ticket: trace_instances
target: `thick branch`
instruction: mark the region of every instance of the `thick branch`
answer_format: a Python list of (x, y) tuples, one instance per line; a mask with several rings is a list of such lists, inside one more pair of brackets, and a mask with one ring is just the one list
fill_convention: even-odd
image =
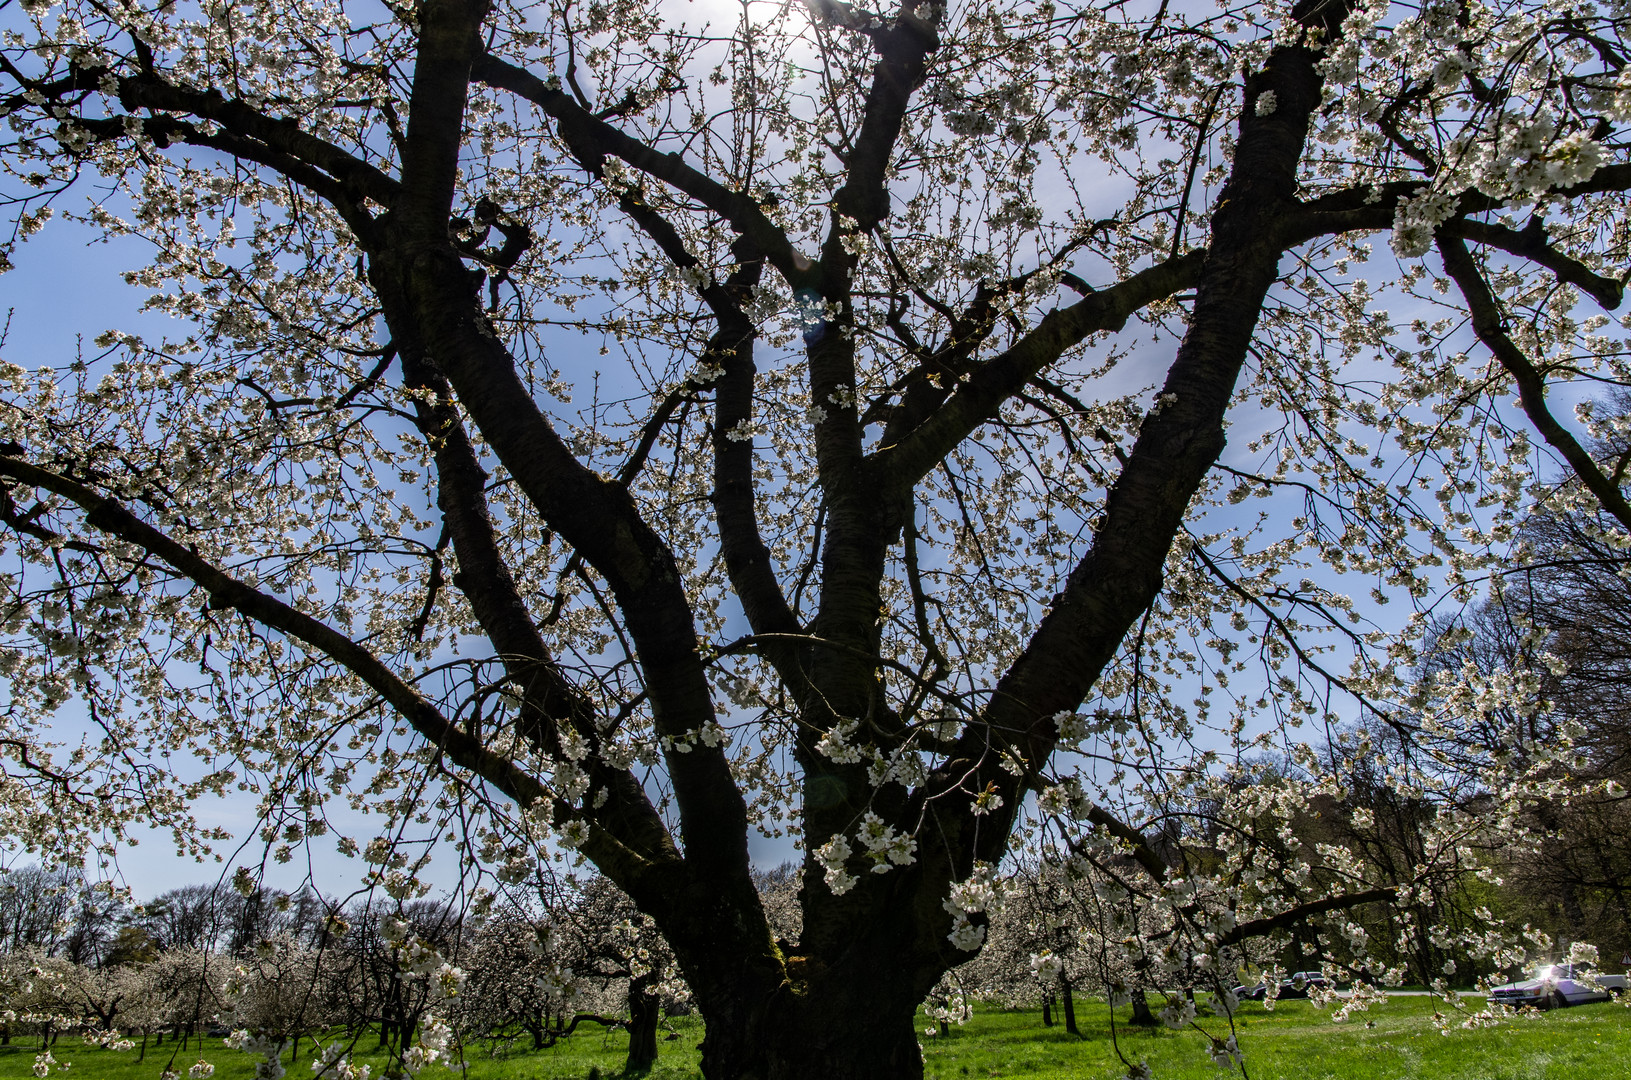
[(873, 36), (878, 55), (860, 126), (853, 143), (847, 149), (845, 183), (833, 197), (834, 210), (855, 220), (862, 232), (871, 232), (889, 213), (889, 194), (886, 181), (887, 172), (910, 99), (924, 78), (929, 57), (938, 46), (938, 37), (932, 27), (914, 16), (904, 13), (888, 31)]
[[(373, 272), (393, 333), (405, 353), (412, 347), (434, 357), (473, 422), (541, 515), (609, 582), (637, 648), (658, 734), (684, 740), (715, 719), (688, 605), (673, 554), (642, 518), (628, 490), (615, 480), (598, 476), (578, 461), (537, 407), (506, 349), (493, 333), (470, 290), (467, 270), (444, 240), (442, 248), (420, 247), (407, 268), (389, 259), (376, 260)], [(667, 755), (685, 830), (687, 856), (740, 862), (746, 876), (746, 812), (721, 749), (698, 745), (688, 753)]]
[[(997, 323), (993, 302), (1000, 293), (983, 280), (977, 287), (973, 301), (959, 313), (940, 305), (940, 312), (950, 323), (944, 341), (900, 381), (899, 402), (885, 412), (887, 418), (880, 445), (889, 446), (899, 443), (931, 416), (961, 384), (962, 377), (977, 368), (976, 353), (989, 338)], [(868, 408), (869, 417), (879, 411), (877, 405)], [(897, 389), (891, 387), (882, 402)], [(904, 270), (897, 266), (897, 274)]]
[(1607, 310), (1615, 310), (1623, 300), (1625, 286), (1620, 281), (1600, 275), (1579, 261), (1564, 254), (1549, 244), (1539, 218), (1533, 218), (1527, 228), (1520, 231), (1497, 224), (1474, 220), (1458, 219), (1445, 223), (1440, 231), (1500, 249), (1527, 259), (1552, 271), (1560, 281), (1577, 286)]
[(1518, 389), (1521, 406), (1546, 441), (1561, 454), (1584, 485), (1596, 496), (1602, 506), (1625, 527), (1631, 530), (1631, 507), (1615, 483), (1605, 476), (1585, 449), (1550, 412), (1545, 401), (1545, 379), (1505, 331), (1502, 309), (1461, 238), (1439, 232), (1438, 247), (1447, 272), (1454, 279), (1467, 301), (1474, 331), (1512, 377)]
[(1089, 808), (1087, 817), (1090, 822), (1108, 832), (1126, 846), (1128, 854), (1157, 881), (1164, 881), (1169, 868), (1167, 864), (1150, 846), (1142, 834), (1099, 806), (1094, 805)]
[[(290, 154), (273, 148), (250, 137), (223, 130), (210, 131), (173, 116), (164, 115), (140, 120), (143, 133), (162, 148), (176, 142), (215, 149), (239, 159), (264, 165), (336, 206), (354, 228), (365, 219), (345, 185), (322, 170)], [(78, 125), (101, 141), (128, 136), (125, 117), (79, 121)], [(367, 225), (361, 224), (359, 231), (366, 231)]]
[[(674, 862), (680, 857), (639, 782), (626, 770), (613, 770), (600, 761), (594, 703), (561, 673), (530, 615), (501, 552), (485, 498), (486, 477), (455, 409), (445, 382), (419, 358), (405, 351), (402, 358), (406, 386), (413, 392), (420, 426), (433, 448), (438, 481), (438, 503), (450, 534), (459, 566), (453, 583), (464, 594), (525, 703), (525, 735), (555, 759), (561, 756), (560, 727), (572, 727), (592, 748), (584, 763), (593, 784), (586, 803), (593, 806), (596, 793), (605, 792), (606, 801), (587, 815), (647, 861)], [(626, 889), (634, 887), (635, 866), (603, 859), (601, 868)]]
[(1315, 916), (1337, 910), (1344, 910), (1370, 903), (1392, 901), (1399, 891), (1392, 886), (1359, 893), (1331, 897), (1297, 906), (1276, 915), (1239, 924), (1218, 938), (1216, 945), (1222, 947), (1291, 927)]
[(936, 413), (898, 443), (882, 447), (872, 455), (879, 481), (893, 487), (912, 487), (978, 426), (997, 414), (1002, 404), (1066, 351), (1098, 332), (1120, 330), (1132, 312), (1197, 284), (1207, 254), (1197, 250), (1150, 267), (1113, 286), (1093, 293), (1068, 307), (1049, 312), (1036, 327), (1003, 353), (978, 369)]
[[(1322, 236), (1351, 232), (1370, 232), (1391, 229), (1398, 203), (1423, 193), (1429, 186), (1426, 181), (1394, 181), (1379, 185), (1362, 185), (1333, 192), (1299, 204), (1274, 225), (1281, 245), (1287, 249)], [(1556, 190), (1554, 194), (1567, 198), (1631, 190), (1631, 164), (1615, 164), (1599, 168), (1588, 181)], [(1502, 208), (1502, 201), (1475, 191), (1467, 191), (1458, 196), (1456, 216), (1461, 217), (1489, 212)]]
[(400, 351), (431, 358), (455, 392), (463, 411), (546, 523), (606, 579), (632, 642), (630, 660), (638, 664), (680, 819), (685, 859), (671, 870), (643, 876), (630, 891), (642, 908), (656, 916), (674, 947), (692, 960), (687, 969), (701, 997), (724, 992), (707, 984), (703, 953), (730, 955), (734, 981), (780, 982), (780, 965), (749, 870), (746, 804), (733, 779), (724, 745), (707, 746), (698, 736), (715, 721), (712, 697), (698, 646), (691, 608), (674, 554), (644, 519), (628, 488), (583, 466), (540, 409), (476, 296), (476, 283), (451, 239), (451, 221), (471, 63), (479, 51), (479, 8), (456, 0), (429, 0), (419, 8), (421, 29), (403, 166), (403, 185), (385, 238), (371, 249), (368, 272)]
[[(1019, 658), (997, 684), (983, 724), (968, 726), (958, 757), (981, 762), (970, 783), (962, 777), (938, 774), (925, 788), (930, 798), (955, 784), (966, 799), (989, 783), (1005, 796), (1003, 812), (1011, 821), (1022, 791), (1053, 751), (1057, 734), (1052, 716), (1077, 707), (1113, 658), (1127, 630), (1149, 609), (1161, 587), (1165, 560), (1191, 500), (1224, 446), (1223, 421), (1268, 291), (1277, 277), (1280, 254), (1276, 224), (1294, 204), (1297, 172), (1311, 115), (1321, 101), (1320, 51), (1300, 44), (1274, 48), (1263, 70), (1247, 79), (1234, 166), (1213, 214), (1211, 244), (1200, 270), (1194, 312), (1155, 408), (1148, 415), (1107, 502), (1092, 543)], [(972, 830), (943, 812), (936, 815), (951, 842), (953, 861), (999, 857), (1007, 829)], [(1025, 765), (1023, 778), (1011, 776), (985, 744), (999, 741)], [(967, 426), (935, 417), (936, 445), (950, 447), (954, 430)], [(1335, 3), (1305, 16), (1322, 23), (1342, 16), (1343, 5)], [(1279, 101), (1274, 112), (1259, 116), (1252, 103), (1271, 90)], [(1168, 286), (1178, 269), (1166, 263), (1155, 270)], [(915, 447), (909, 460), (917, 468), (925, 450)]]
[[(720, 366), (722, 373), (715, 383), (715, 421), (712, 435), (714, 458), (714, 507), (726, 569), (755, 634), (796, 634), (802, 629), (778, 581), (770, 551), (760, 532), (753, 470), (755, 450), (751, 438), (740, 438), (740, 430), (751, 422), (756, 371), (753, 353), (757, 332), (736, 301), (759, 281), (761, 261), (749, 258), (742, 261), (726, 283), (711, 285), (703, 294), (718, 321), (718, 329), (708, 342), (705, 360)], [(772, 658), (790, 685), (798, 685), (794, 649), (771, 651)]]
[(227, 98), (215, 90), (201, 90), (175, 85), (149, 73), (119, 79), (119, 101), (128, 110), (148, 109), (188, 114), (214, 122), (230, 134), (253, 140), (273, 151), (319, 169), (343, 183), (357, 199), (367, 197), (383, 205), (390, 205), (399, 190), (397, 183), (379, 169), (316, 136), (304, 131), (293, 121), (271, 117), (241, 101)]
[(419, 29), (406, 132), (402, 147), (402, 195), (394, 208), (409, 241), (421, 239), (445, 243), (449, 211), (455, 192), (464, 135), (463, 125), (472, 63), (480, 49), (479, 28), (488, 8), (486, 0), (426, 0), (418, 5)]
[[(713, 499), (724, 561), (733, 586), (754, 631), (762, 634), (795, 634), (801, 629), (776, 577), (770, 552), (760, 533), (753, 471), (754, 449), (751, 438), (741, 438), (741, 428), (751, 422), (756, 372), (752, 355), (757, 331), (740, 306), (760, 280), (763, 261), (746, 237), (739, 237), (731, 249), (739, 264), (724, 282), (710, 280), (700, 291), (718, 326), (700, 357), (705, 367), (717, 366), (721, 373), (714, 382), (716, 406), (712, 436), (715, 486)], [(618, 204), (678, 269), (694, 269), (701, 265), (675, 227), (634, 189), (623, 193)], [(794, 650), (772, 647), (770, 657), (791, 687), (801, 683)]]
[(240, 581), (144, 521), (118, 502), (66, 477), (14, 457), (0, 455), (0, 473), (24, 484), (47, 490), (81, 507), (90, 526), (138, 547), (176, 570), (209, 593), (212, 606), (233, 609), (318, 651), (356, 676), (458, 765), (491, 782), (524, 807), (548, 795), (535, 779), (521, 771), (508, 759), (492, 753), (441, 714), (433, 704), (364, 647), (320, 621)]
[(572, 97), (524, 69), (487, 53), (477, 59), (472, 69), (472, 77), (488, 85), (507, 90), (539, 106), (558, 123), (561, 136), (581, 159), (594, 163), (598, 175), (599, 162), (610, 154), (692, 198), (727, 222), (739, 234), (748, 238), (795, 288), (813, 282), (812, 260), (796, 251), (786, 234), (766, 215), (756, 200), (746, 193), (733, 191), (687, 163), (677, 154), (659, 152), (585, 110)]

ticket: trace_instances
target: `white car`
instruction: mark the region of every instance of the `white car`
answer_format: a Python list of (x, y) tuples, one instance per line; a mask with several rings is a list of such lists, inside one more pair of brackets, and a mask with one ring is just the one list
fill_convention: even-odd
[(1489, 1002), (1515, 1007), (1560, 1008), (1565, 1006), (1605, 1000), (1626, 990), (1628, 978), (1624, 975), (1590, 975), (1582, 968), (1578, 973), (1573, 964), (1561, 963), (1543, 966), (1531, 972), (1529, 978), (1492, 988), (1489, 993)]

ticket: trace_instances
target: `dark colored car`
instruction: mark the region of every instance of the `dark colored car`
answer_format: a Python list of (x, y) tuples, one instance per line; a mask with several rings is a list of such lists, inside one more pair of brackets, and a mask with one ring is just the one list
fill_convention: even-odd
[[(1281, 982), (1277, 997), (1283, 999), (1308, 997), (1311, 988), (1328, 989), (1332, 984), (1318, 971), (1296, 972)], [(1243, 1001), (1249, 1000), (1262, 1001), (1266, 996), (1266, 982), (1251, 986), (1240, 985), (1233, 988), (1234, 996)]]

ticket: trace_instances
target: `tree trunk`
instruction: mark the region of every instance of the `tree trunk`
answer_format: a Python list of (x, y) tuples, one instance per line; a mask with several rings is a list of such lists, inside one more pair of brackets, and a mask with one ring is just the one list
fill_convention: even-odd
[(629, 1028), (630, 1041), (623, 1075), (648, 1072), (655, 1064), (657, 1057), (657, 1032), (660, 1016), (660, 1001), (657, 995), (645, 992), (654, 980), (650, 975), (630, 980), (627, 996), (627, 1001), (630, 1015)]
[(1061, 978), (1061, 997), (1063, 1009), (1065, 1030), (1072, 1035), (1080, 1036), (1075, 1013), (1072, 987), (1068, 979)]
[(1043, 994), (1042, 1003), (1042, 1022), (1045, 1027), (1051, 1027), (1053, 1024), (1052, 1008), (1053, 996), (1051, 993)]
[(1569, 923), (1573, 940), (1584, 940), (1587, 934), (1588, 921), (1579, 898), (1579, 894), (1574, 882), (1565, 881), (1560, 884), (1559, 895), (1563, 912)]
[(705, 1002), (700, 1010), (708, 1025), (702, 1048), (702, 1071), (707, 1080), (923, 1080), (923, 1066), (915, 1023), (916, 1008), (927, 987), (904, 993), (890, 980), (872, 979), (873, 986), (854, 979), (823, 978), (820, 982), (798, 986), (786, 984), (766, 996), (744, 994), (728, 1002)]
[(1616, 905), (1621, 918), (1621, 929), (1618, 939), (1622, 950), (1626, 949), (1626, 943), (1631, 942), (1631, 905), (1628, 905), (1625, 889), (1616, 885), (1612, 887)]
[(1131, 996), (1133, 1010), (1130, 1023), (1137, 1026), (1152, 1027), (1156, 1026), (1158, 1022), (1149, 1006), (1145, 992), (1141, 989), (1133, 992)]

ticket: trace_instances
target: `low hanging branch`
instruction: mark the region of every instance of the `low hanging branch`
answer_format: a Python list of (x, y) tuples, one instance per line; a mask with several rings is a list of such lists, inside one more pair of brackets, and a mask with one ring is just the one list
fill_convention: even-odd
[(88, 525), (137, 547), (168, 564), (208, 593), (212, 607), (234, 610), (301, 641), (352, 672), (458, 764), (491, 781), (524, 806), (546, 796), (542, 787), (512, 762), (487, 750), (448, 720), (432, 704), (363, 647), (323, 623), (238, 580), (136, 516), (121, 503), (67, 477), (15, 457), (0, 455), (0, 474), (19, 483), (54, 493), (82, 508)]
[(1466, 299), (1474, 331), (1515, 381), (1524, 411), (1549, 445), (1559, 452), (1582, 483), (1623, 526), (1631, 530), (1631, 506), (1614, 482), (1603, 474), (1584, 447), (1555, 418), (1546, 405), (1544, 376), (1507, 334), (1500, 306), (1464, 243), (1458, 237), (1441, 233), (1437, 244), (1446, 269)]

